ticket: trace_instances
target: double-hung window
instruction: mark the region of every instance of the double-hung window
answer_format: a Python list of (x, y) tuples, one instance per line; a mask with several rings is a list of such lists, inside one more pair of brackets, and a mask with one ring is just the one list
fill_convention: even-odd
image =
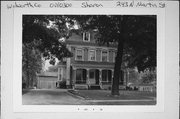
[(108, 60), (108, 53), (105, 49), (103, 52), (102, 50), (102, 62), (107, 62)]
[(95, 50), (90, 50), (89, 53), (89, 61), (95, 61), (96, 59), (96, 55), (95, 57), (96, 53)]
[(76, 49), (76, 60), (78, 60), (82, 61), (83, 59), (83, 50), (81, 49)]
[(109, 70), (102, 70), (102, 81), (105, 82), (111, 82), (112, 78), (112, 72)]
[(83, 35), (83, 41), (89, 42), (90, 40), (90, 33), (88, 32), (84, 32)]

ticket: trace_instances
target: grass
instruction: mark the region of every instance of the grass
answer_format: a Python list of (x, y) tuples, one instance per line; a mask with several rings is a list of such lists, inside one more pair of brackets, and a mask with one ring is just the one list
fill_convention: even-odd
[(87, 100), (151, 100), (155, 99), (156, 95), (156, 93), (148, 92), (132, 91), (120, 91), (120, 95), (119, 96), (115, 96), (111, 95), (111, 91), (107, 90), (69, 90), (69, 92), (73, 94), (81, 97)]

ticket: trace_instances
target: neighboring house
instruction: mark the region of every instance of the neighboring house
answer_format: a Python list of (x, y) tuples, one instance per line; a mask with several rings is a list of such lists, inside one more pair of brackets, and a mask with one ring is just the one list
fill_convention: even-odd
[[(59, 80), (66, 80), (66, 83), (67, 87), (72, 88), (81, 88), (88, 89), (96, 86), (100, 88), (101, 89), (110, 89), (112, 84), (112, 81), (114, 70), (115, 57), (117, 52), (117, 45), (110, 44), (108, 47), (103, 45), (98, 45), (94, 37), (95, 35), (95, 31), (89, 31), (91, 32), (86, 32), (82, 33), (79, 35), (73, 32), (71, 37), (65, 41), (69, 50), (73, 53), (73, 57), (69, 58), (66, 58), (63, 63), (62, 61), (59, 65), (58, 72), (58, 76)], [(120, 81), (120, 88), (125, 88), (125, 80), (124, 81)], [(124, 79), (125, 79), (126, 79), (126, 75), (123, 75)]]
[(37, 88), (40, 89), (56, 89), (57, 87), (58, 76), (57, 72), (43, 72), (40, 74), (38, 74), (37, 78), (38, 76), (37, 83)]

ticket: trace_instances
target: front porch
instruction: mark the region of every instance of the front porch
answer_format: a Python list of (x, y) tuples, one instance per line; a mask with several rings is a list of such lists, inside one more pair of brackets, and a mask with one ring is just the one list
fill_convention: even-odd
[(114, 73), (113, 69), (95, 69), (85, 68), (87, 69), (83, 68), (73, 68), (72, 73), (72, 85), (74, 89), (111, 89), (111, 86), (113, 77), (113, 73)]

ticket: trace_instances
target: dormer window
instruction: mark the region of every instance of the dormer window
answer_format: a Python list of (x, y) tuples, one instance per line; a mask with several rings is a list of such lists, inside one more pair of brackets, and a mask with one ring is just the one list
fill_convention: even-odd
[(90, 41), (90, 33), (88, 32), (84, 32), (83, 35), (83, 41), (88, 42)]

